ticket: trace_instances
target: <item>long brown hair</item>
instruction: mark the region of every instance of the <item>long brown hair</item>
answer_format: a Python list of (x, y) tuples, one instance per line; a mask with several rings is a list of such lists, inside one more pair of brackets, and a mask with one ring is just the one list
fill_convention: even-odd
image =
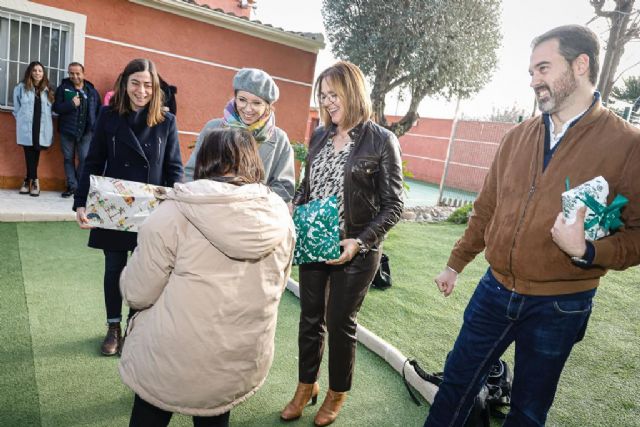
[[(42, 63), (38, 61), (34, 61), (30, 63), (25, 71), (24, 76), (22, 82), (26, 90), (29, 91), (33, 90), (39, 93), (46, 90), (47, 92), (47, 96), (50, 102), (53, 102), (54, 98), (54, 92), (49, 83), (47, 75), (46, 70)], [(40, 66), (43, 71), (43, 78), (36, 87), (33, 80), (31, 74), (35, 66)]]
[(320, 115), (322, 121), (325, 126), (329, 126), (331, 122), (331, 118), (328, 112), (322, 106), (322, 102), (320, 101), (322, 81), (326, 79), (332, 86), (341, 103), (344, 114), (342, 126), (348, 130), (369, 119), (372, 113), (372, 107), (370, 98), (366, 90), (365, 78), (361, 70), (353, 63), (346, 61), (340, 61), (332, 66), (324, 70), (317, 78), (314, 86), (314, 90), (319, 107)]
[(110, 102), (110, 104), (119, 115), (125, 115), (133, 111), (131, 107), (131, 101), (127, 93), (127, 86), (130, 75), (137, 72), (148, 71), (151, 77), (152, 83), (152, 95), (148, 107), (147, 124), (150, 128), (164, 121), (163, 100), (163, 93), (161, 89), (158, 75), (155, 65), (150, 59), (140, 58), (129, 62), (117, 79), (114, 88), (114, 94)]
[(232, 175), (236, 178), (232, 182), (242, 184), (263, 182), (265, 175), (263, 165), (258, 153), (256, 142), (250, 132), (237, 128), (226, 128), (224, 129), (214, 129), (205, 135), (197, 155), (194, 174), (194, 179), (206, 179), (228, 175)]

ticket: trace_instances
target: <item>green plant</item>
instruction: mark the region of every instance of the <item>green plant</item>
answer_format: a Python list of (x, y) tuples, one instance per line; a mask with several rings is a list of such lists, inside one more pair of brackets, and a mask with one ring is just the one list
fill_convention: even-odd
[(308, 149), (307, 145), (301, 142), (295, 141), (294, 141), (290, 143), (292, 147), (294, 152), (294, 159), (298, 161), (303, 165), (306, 163), (307, 153), (308, 155)]
[(467, 224), (469, 216), (472, 210), (473, 206), (472, 204), (468, 204), (455, 210), (447, 219), (447, 221), (456, 224)]
[[(408, 171), (407, 163), (404, 159), (402, 162), (402, 170), (403, 178), (413, 178), (414, 174), (409, 170)], [(403, 180), (403, 187), (406, 192), (410, 191), (410, 187), (406, 180)]]

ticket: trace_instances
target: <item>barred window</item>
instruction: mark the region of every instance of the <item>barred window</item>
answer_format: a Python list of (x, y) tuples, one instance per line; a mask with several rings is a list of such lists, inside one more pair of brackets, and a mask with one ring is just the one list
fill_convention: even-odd
[(29, 63), (33, 61), (40, 61), (44, 66), (51, 85), (56, 87), (65, 76), (67, 62), (71, 52), (71, 38), (70, 26), (66, 24), (30, 16), (0, 11), (0, 107), (13, 107), (13, 89), (20, 82)]

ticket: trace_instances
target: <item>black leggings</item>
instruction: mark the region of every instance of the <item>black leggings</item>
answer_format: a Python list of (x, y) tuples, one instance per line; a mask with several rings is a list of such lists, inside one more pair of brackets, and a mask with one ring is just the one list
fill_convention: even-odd
[[(156, 407), (145, 401), (136, 394), (130, 420), (129, 427), (163, 427), (168, 425), (172, 417), (173, 413)], [(230, 411), (217, 416), (206, 417), (194, 416), (193, 421), (194, 427), (229, 427)]]
[(26, 179), (38, 179), (37, 172), (39, 161), (40, 155), (40, 151), (38, 147), (28, 146), (23, 146), (25, 158), (26, 168)]

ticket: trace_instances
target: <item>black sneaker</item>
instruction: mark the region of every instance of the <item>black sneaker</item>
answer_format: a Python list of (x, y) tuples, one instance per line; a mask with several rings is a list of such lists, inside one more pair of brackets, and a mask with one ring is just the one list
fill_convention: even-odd
[(67, 188), (61, 195), (61, 197), (66, 198), (68, 198), (74, 195), (76, 189), (68, 187)]

